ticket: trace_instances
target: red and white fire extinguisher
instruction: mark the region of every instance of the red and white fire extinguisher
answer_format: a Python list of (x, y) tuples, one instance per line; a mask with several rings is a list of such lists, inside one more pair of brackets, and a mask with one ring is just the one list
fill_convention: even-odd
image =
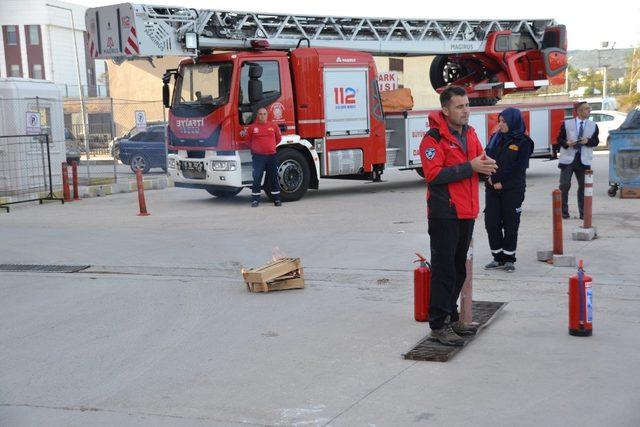
[(593, 328), (593, 305), (592, 282), (592, 277), (585, 274), (583, 267), (583, 260), (580, 259), (577, 274), (570, 277), (569, 282), (569, 334), (576, 336), (591, 336)]
[(414, 270), (414, 317), (416, 321), (423, 322), (428, 321), (429, 313), (430, 280), (431, 278), (431, 266), (421, 254), (416, 253), (419, 259), (414, 261), (421, 264)]

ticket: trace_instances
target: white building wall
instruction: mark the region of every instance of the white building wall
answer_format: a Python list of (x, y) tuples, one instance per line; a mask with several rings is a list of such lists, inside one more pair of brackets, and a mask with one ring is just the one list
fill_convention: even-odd
[(0, 0), (0, 25), (50, 25), (71, 28), (70, 12), (68, 11), (47, 6), (49, 4), (66, 8), (73, 10), (76, 30), (85, 31), (84, 15), (87, 8), (85, 6), (52, 0)]
[(27, 54), (27, 45), (25, 28), (24, 24), (18, 27), (18, 32), (20, 47), (21, 57), (22, 77), (29, 78), (29, 70)]
[[(81, 85), (87, 85), (87, 76), (85, 60), (85, 49), (83, 32), (85, 28), (84, 16), (87, 8), (85, 6), (52, 0), (0, 0), (0, 25), (19, 25), (21, 41), (23, 72), (24, 77), (28, 77), (29, 73), (26, 51), (25, 25), (40, 25), (41, 28), (45, 78), (54, 82), (59, 86), (64, 96), (78, 97), (77, 71), (73, 44), (71, 15), (70, 11), (47, 6), (49, 4), (70, 9), (73, 13), (80, 70)], [(0, 65), (4, 64), (4, 45), (0, 43)], [(6, 76), (6, 64), (2, 69), (2, 76)]]
[[(59, 85), (64, 97), (78, 97), (78, 92), (77, 71), (75, 53), (73, 48), (72, 31), (65, 28), (50, 26), (48, 32), (50, 39), (50, 52), (53, 59), (52, 76), (52, 81)], [(80, 43), (83, 42), (82, 33), (76, 31), (76, 37), (80, 66), (81, 85), (86, 85), (86, 70), (84, 53), (80, 49)]]
[(41, 41), (43, 49), (43, 57), (44, 79), (53, 81), (53, 59), (51, 53), (51, 49), (49, 31), (49, 27), (44, 27), (44, 25), (41, 29)]
[(7, 77), (6, 68), (6, 62), (4, 52), (4, 36), (2, 31), (0, 31), (0, 78), (5, 78)]

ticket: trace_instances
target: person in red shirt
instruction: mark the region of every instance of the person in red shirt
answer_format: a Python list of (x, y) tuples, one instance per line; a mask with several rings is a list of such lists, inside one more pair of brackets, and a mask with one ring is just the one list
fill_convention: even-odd
[(251, 207), (258, 207), (260, 199), (262, 178), (265, 171), (270, 180), (271, 190), (275, 206), (281, 206), (280, 189), (277, 167), (276, 156), (276, 146), (281, 140), (281, 132), (276, 124), (267, 121), (268, 116), (268, 112), (266, 108), (260, 108), (257, 112), (257, 122), (249, 126), (248, 129), (250, 136), (250, 146), (252, 154), (253, 175), (252, 196)]
[(463, 87), (449, 86), (439, 95), (442, 111), (429, 114), (429, 130), (421, 142), (419, 150), (425, 179), (427, 183), (427, 211), (430, 242), (432, 272), (429, 310), (430, 338), (445, 345), (462, 346), (465, 342), (460, 336), (476, 334), (476, 327), (461, 322), (457, 307), (457, 301), (466, 277), (466, 261), (475, 222), (479, 209), (479, 174), (490, 175), (496, 171), (496, 162), (485, 154), (474, 129), (468, 125), (470, 113), (469, 100)]

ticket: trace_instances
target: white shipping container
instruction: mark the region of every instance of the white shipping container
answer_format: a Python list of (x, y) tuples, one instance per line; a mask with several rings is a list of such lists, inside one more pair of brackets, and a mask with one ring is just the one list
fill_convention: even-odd
[[(27, 141), (30, 137), (17, 137), (27, 134), (27, 112), (39, 113), (42, 133), (48, 134), (52, 176), (54, 187), (61, 184), (60, 164), (66, 159), (65, 146), (63, 108), (59, 89), (53, 82), (42, 80), (15, 78), (0, 79), (0, 136), (14, 136), (10, 138), (3, 138), (0, 144), (0, 194), (9, 195), (18, 188), (23, 189), (36, 183), (43, 183), (48, 171), (44, 168), (43, 155), (46, 162), (46, 147), (43, 151), (39, 145), (32, 144), (27, 148), (16, 144), (17, 141)], [(44, 184), (33, 189), (33, 191), (43, 191)]]

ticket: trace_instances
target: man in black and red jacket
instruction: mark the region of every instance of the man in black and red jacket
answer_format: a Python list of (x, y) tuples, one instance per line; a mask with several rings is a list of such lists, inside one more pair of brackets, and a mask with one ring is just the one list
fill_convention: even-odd
[(427, 183), (427, 207), (432, 269), (429, 311), (429, 322), (431, 330), (431, 338), (445, 345), (460, 346), (465, 344), (460, 335), (472, 335), (476, 333), (476, 327), (461, 322), (456, 304), (466, 276), (466, 258), (473, 232), (474, 222), (479, 210), (479, 174), (490, 175), (496, 171), (496, 162), (485, 155), (481, 144), (473, 128), (469, 126), (469, 101), (464, 89), (457, 86), (449, 86), (440, 94), (441, 112), (434, 112), (429, 115), (429, 130), (420, 144), (420, 153), (424, 175)]

